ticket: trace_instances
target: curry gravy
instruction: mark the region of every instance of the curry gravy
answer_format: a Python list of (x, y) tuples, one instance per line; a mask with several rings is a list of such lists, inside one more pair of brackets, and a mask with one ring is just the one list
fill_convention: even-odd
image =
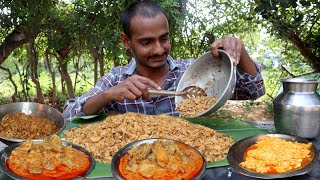
[(143, 144), (136, 148), (133, 148), (122, 157), (121, 157), (118, 169), (121, 176), (125, 179), (138, 179), (142, 180), (147, 179), (160, 179), (164, 180), (166, 179), (170, 180), (179, 179), (191, 179), (197, 175), (198, 175), (202, 168), (204, 161), (201, 155), (197, 151), (190, 147), (184, 144), (177, 142), (165, 141), (161, 140), (157, 140), (151, 144)]
[(88, 155), (81, 151), (71, 146), (63, 146), (59, 137), (55, 135), (50, 138), (51, 139), (46, 139), (42, 142), (38, 142), (26, 141), (19, 146), (14, 149), (10, 155), (6, 165), (10, 171), (21, 177), (31, 179), (48, 180), (53, 179), (58, 180), (67, 179), (71, 179), (82, 175), (86, 172), (90, 165), (90, 161)]

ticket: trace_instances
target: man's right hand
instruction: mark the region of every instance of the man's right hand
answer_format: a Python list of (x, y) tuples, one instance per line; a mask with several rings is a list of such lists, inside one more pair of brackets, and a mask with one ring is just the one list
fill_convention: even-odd
[(141, 76), (137, 75), (133, 75), (117, 85), (110, 88), (104, 92), (109, 99), (113, 102), (120, 102), (124, 100), (125, 99), (134, 100), (141, 99), (139, 98), (145, 99), (149, 97), (148, 89), (152, 89), (161, 90), (161, 87), (152, 80), (148, 78)]
[(149, 97), (148, 89), (150, 88), (152, 89), (161, 90), (161, 88), (152, 80), (148, 78), (142, 76), (136, 75), (134, 75), (121, 82), (117, 85), (110, 88), (102, 93), (96, 95), (88, 99), (83, 106), (82, 110), (84, 114), (89, 115), (95, 114), (101, 110), (104, 107), (111, 103), (116, 102), (120, 102), (124, 100), (124, 99), (135, 100), (142, 98), (143, 99)]

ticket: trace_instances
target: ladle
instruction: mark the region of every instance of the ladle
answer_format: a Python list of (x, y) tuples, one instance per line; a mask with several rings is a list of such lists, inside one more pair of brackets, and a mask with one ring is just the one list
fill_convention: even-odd
[(148, 90), (150, 95), (153, 96), (157, 95), (168, 96), (180, 96), (184, 99), (190, 98), (194, 98), (198, 96), (207, 96), (206, 92), (201, 88), (197, 86), (189, 86), (180, 91), (174, 91), (160, 90), (156, 90), (150, 89)]

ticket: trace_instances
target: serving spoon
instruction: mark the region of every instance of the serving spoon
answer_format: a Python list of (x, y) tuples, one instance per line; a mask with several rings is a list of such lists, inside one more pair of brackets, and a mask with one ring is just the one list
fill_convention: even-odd
[(150, 89), (148, 90), (150, 95), (153, 96), (160, 96), (158, 95), (167, 96), (180, 96), (184, 99), (190, 98), (194, 98), (198, 96), (207, 96), (206, 92), (201, 88), (197, 86), (189, 86), (180, 91), (174, 91), (160, 90), (156, 90)]

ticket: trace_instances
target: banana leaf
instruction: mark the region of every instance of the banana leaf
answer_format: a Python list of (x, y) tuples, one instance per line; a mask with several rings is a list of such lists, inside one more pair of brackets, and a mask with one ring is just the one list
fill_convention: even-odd
[[(218, 132), (227, 134), (231, 136), (234, 140), (236, 142), (242, 139), (259, 134), (273, 133), (274, 131), (269, 129), (259, 128), (253, 124), (243, 121), (231, 119), (222, 119), (203, 117), (198, 117), (200, 118), (195, 118), (185, 119), (192, 123), (200, 124), (218, 131)], [(99, 115), (101, 116), (85, 117), (81, 117), (73, 119), (67, 126), (64, 131), (62, 132), (61, 137), (64, 137), (63, 132), (72, 128), (75, 127), (80, 127), (81, 125), (100, 122), (105, 119), (108, 115)], [(96, 162), (96, 167), (88, 177), (89, 178), (108, 177), (112, 177), (111, 169), (111, 165), (104, 163)], [(207, 163), (207, 168), (211, 168), (218, 167), (227, 166), (229, 165), (226, 158), (219, 161)]]

